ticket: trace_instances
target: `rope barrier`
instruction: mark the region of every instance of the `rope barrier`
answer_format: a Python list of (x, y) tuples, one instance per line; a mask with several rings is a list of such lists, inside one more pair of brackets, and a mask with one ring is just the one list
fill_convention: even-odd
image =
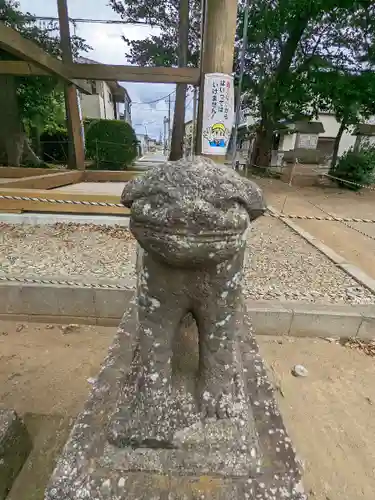
[(0, 276), (0, 282), (16, 282), (28, 284), (35, 284), (56, 285), (75, 286), (80, 287), (102, 289), (107, 289), (128, 290), (132, 288), (129, 286), (119, 284), (89, 283), (80, 282), (69, 280), (56, 280), (40, 279), (16, 277)]
[(70, 200), (54, 199), (34, 197), (23, 196), (5, 195), (0, 195), (0, 199), (8, 200), (27, 201), (41, 202), (55, 204), (66, 204), (75, 205), (98, 206), (118, 208), (124, 208), (123, 204), (117, 203), (119, 204), (107, 202), (86, 201), (80, 200)]
[[(120, 208), (124, 208), (123, 204), (100, 201), (68, 200), (33, 197), (10, 195), (0, 195), (0, 199), (6, 200), (27, 201), (48, 203), (55, 204), (64, 204), (75, 205), (94, 206)], [(285, 218), (307, 220), (334, 221), (339, 222), (370, 223), (375, 223), (375, 219), (367, 219), (343, 217), (337, 217), (324, 211), (324, 210), (310, 202), (308, 202), (328, 215), (322, 216), (313, 216), (305, 215), (287, 214), (283, 213), (279, 215), (269, 212), (266, 213), (267, 216), (275, 218)]]
[(356, 186), (358, 187), (367, 189), (371, 191), (375, 191), (375, 188), (371, 187), (372, 186), (365, 185), (337, 177), (327, 173), (321, 173), (322, 176), (327, 177), (340, 182), (345, 183)]

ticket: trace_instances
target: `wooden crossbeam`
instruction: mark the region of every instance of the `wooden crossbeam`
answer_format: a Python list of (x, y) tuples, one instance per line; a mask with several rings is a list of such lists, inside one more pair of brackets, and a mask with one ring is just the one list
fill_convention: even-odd
[[(179, 68), (157, 67), (141, 67), (121, 65), (87, 64), (80, 64), (74, 63), (64, 65), (64, 69), (71, 79), (84, 80), (123, 81), (137, 82), (160, 83), (184, 83), (196, 86), (199, 82), (200, 73), (198, 68)], [(29, 76), (33, 75), (44, 76), (49, 74), (48, 71), (36, 65), (22, 61), (0, 61), (0, 74), (19, 75)]]
[[(35, 66), (44, 70), (44, 74), (52, 74), (57, 76), (69, 83), (76, 85), (78, 89), (86, 94), (90, 94), (91, 92), (88, 85), (84, 82), (79, 82), (70, 78), (69, 74), (63, 62), (53, 57), (43, 50), (35, 43), (23, 37), (15, 30), (7, 26), (2, 22), (0, 22), (0, 48), (22, 59), (21, 64), (29, 65), (26, 61), (33, 62)], [(9, 61), (12, 62), (19, 62), (17, 61)]]

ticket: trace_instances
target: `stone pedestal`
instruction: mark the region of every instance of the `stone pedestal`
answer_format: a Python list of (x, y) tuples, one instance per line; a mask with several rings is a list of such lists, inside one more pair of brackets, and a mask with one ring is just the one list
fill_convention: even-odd
[(24, 424), (13, 410), (0, 409), (0, 500), (5, 500), (11, 488), (13, 483), (24, 464), (32, 448), (32, 443), (26, 428)]
[(261, 190), (252, 182), (241, 177), (231, 169), (203, 158), (157, 166), (142, 177), (126, 184), (121, 200), (124, 205), (131, 208), (130, 228), (143, 250), (137, 257), (138, 276), (136, 306), (125, 314), (117, 336), (84, 411), (77, 422), (47, 491), (46, 500), (76, 500), (88, 498), (95, 500), (253, 500), (304, 499), (296, 459), (276, 405), (242, 300), (243, 261), (249, 225), (264, 213), (265, 206)]
[[(246, 326), (238, 340), (245, 378), (246, 399), (251, 410), (247, 421), (233, 425), (231, 420), (220, 420), (212, 419), (201, 423), (199, 419), (188, 428), (176, 432), (172, 447), (119, 447), (109, 444), (107, 437), (107, 428), (118, 401), (120, 389), (128, 374), (124, 372), (124, 366), (130, 366), (135, 342), (136, 314), (134, 310), (126, 313), (84, 410), (78, 418), (51, 480), (46, 493), (46, 500), (164, 500), (246, 500), (280, 500), (286, 498), (290, 500), (305, 500), (301, 484), (301, 476), (294, 451), (273, 396), (272, 387), (268, 379), (246, 312), (243, 319)], [(187, 337), (182, 336), (181, 353), (195, 339), (191, 329)], [(194, 358), (188, 369), (194, 370)]]

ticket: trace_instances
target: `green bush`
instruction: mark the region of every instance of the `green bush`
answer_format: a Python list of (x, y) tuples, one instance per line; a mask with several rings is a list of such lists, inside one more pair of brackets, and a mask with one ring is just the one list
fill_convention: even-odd
[(349, 150), (340, 158), (335, 168), (330, 170), (329, 174), (349, 182), (345, 182), (337, 181), (340, 187), (344, 187), (354, 191), (359, 191), (362, 187), (355, 185), (358, 184), (367, 186), (374, 182), (375, 158), (375, 146), (367, 146), (357, 151)]
[(93, 169), (116, 170), (124, 170), (133, 162), (137, 155), (137, 139), (133, 129), (127, 122), (116, 120), (106, 120), (102, 119), (91, 123), (86, 132), (86, 157), (94, 161)]
[(69, 155), (68, 144), (68, 133), (66, 129), (62, 128), (54, 131), (45, 131), (41, 134), (40, 138), (41, 154), (41, 158), (44, 162), (53, 163), (58, 163), (67, 164)]

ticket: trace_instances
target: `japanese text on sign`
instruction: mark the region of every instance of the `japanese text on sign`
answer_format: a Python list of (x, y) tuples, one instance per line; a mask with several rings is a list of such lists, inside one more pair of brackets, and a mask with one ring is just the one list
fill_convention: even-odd
[(227, 151), (228, 145), (232, 130), (234, 118), (234, 92), (233, 77), (225, 74), (214, 73), (205, 75), (204, 94), (204, 101), (202, 149), (202, 154), (221, 155), (225, 155)]

